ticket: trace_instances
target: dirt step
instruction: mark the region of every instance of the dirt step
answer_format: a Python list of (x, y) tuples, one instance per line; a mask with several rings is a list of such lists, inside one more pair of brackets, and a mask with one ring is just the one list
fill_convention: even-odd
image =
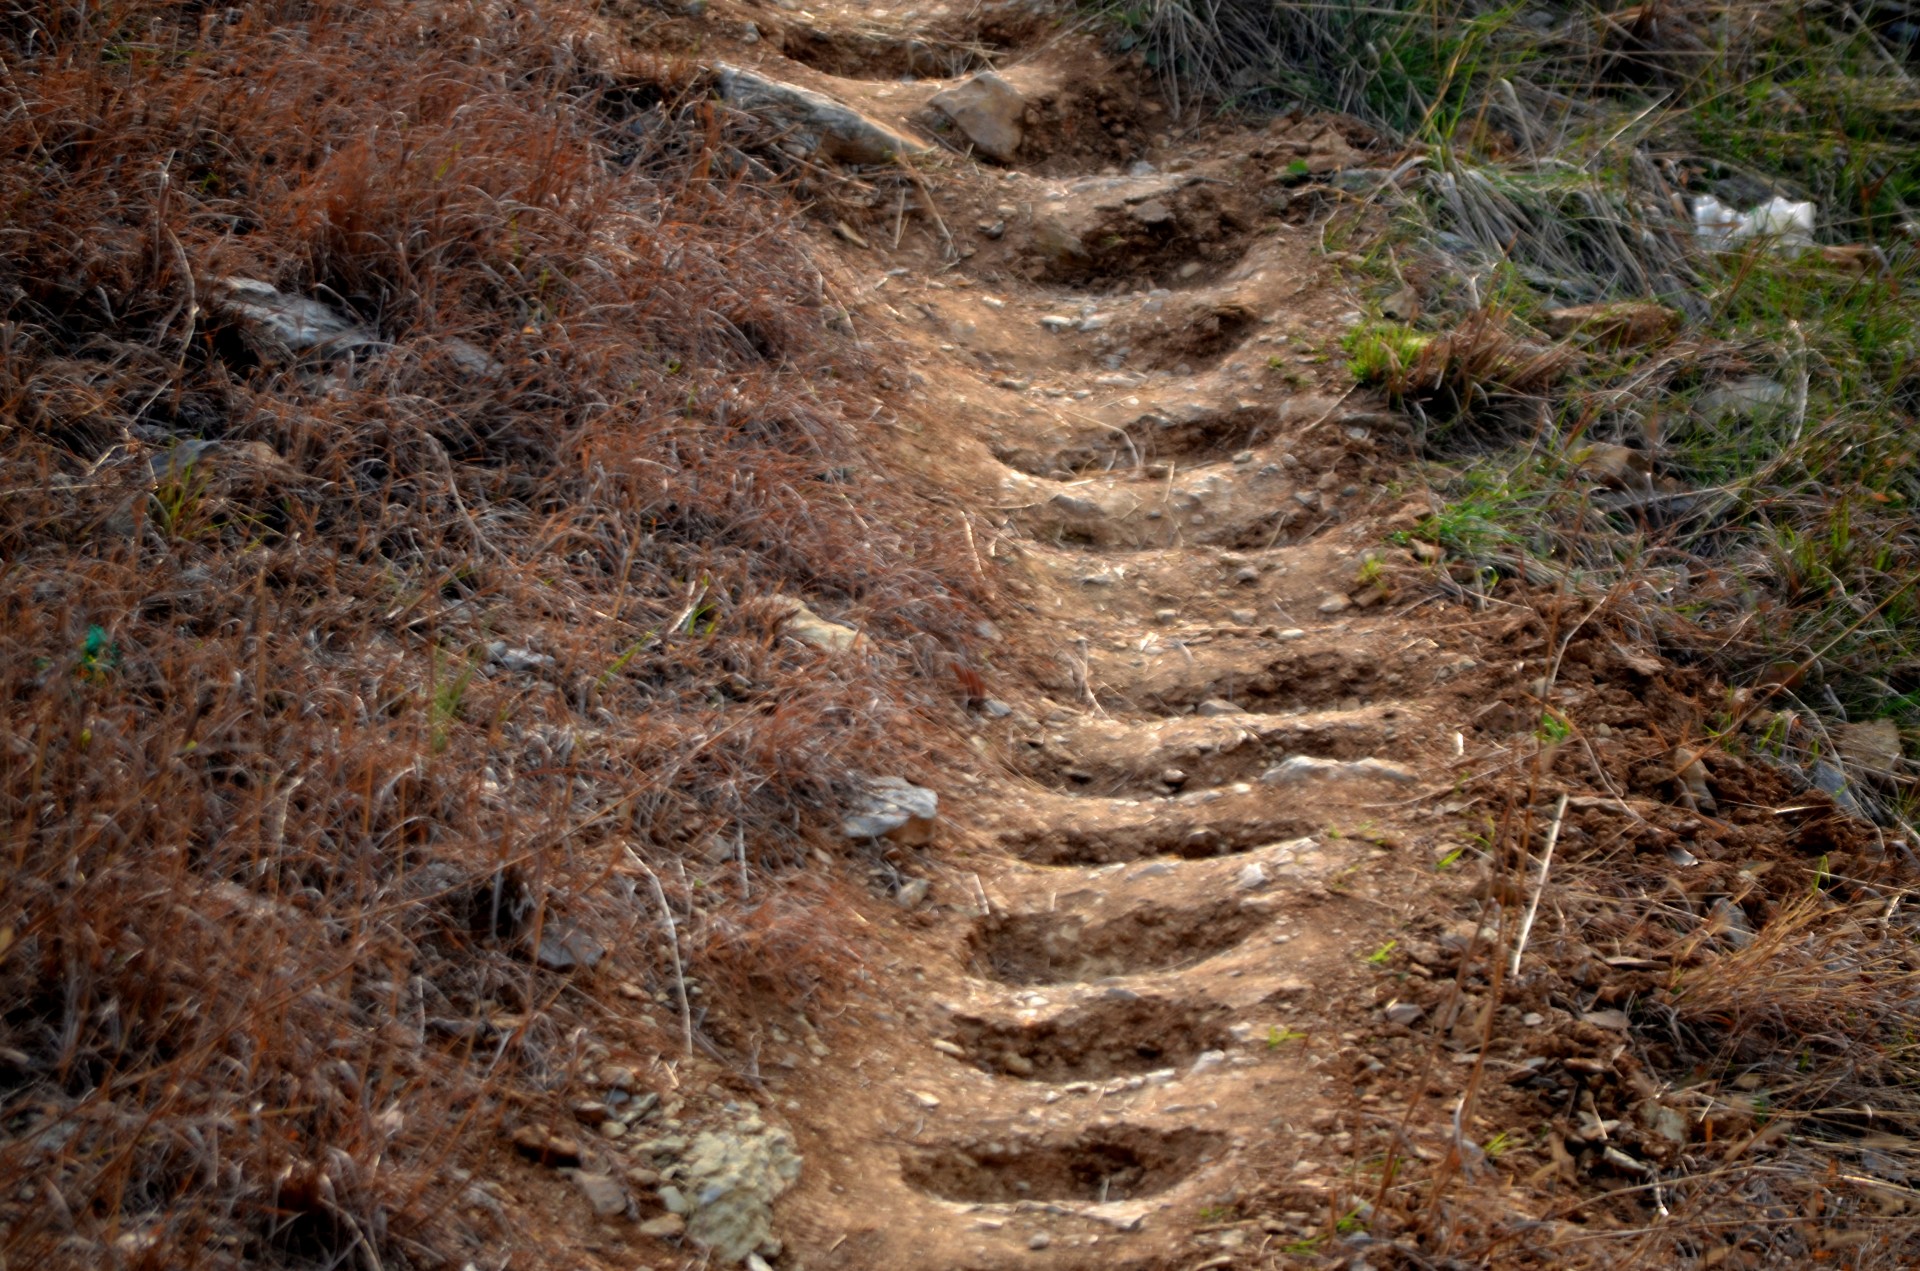
[(1184, 789), (1202, 789), (1256, 777), (1294, 754), (1341, 760), (1405, 756), (1412, 748), (1421, 718), (1402, 703), (1386, 702), (1351, 710), (1312, 710), (1290, 715), (1250, 714), (1116, 719), (1085, 715), (1063, 725), (1037, 727), (1020, 741), (1012, 760), (1020, 770), (1063, 789), (1113, 795), (1122, 793), (1172, 795)]
[(1105, 1203), (1123, 1202), (1157, 1194), (1179, 1183), (1226, 1141), (1217, 1133), (1190, 1128), (1167, 1130), (1123, 1125), (1085, 1130), (1066, 1136), (1008, 1135), (957, 1140), (938, 1147), (908, 1149), (902, 1156), (901, 1172), (908, 1185), (944, 1200), (981, 1203), (1069, 1200)]
[(992, 916), (979, 922), (970, 941), (974, 967), (979, 973), (1007, 984), (1025, 985), (1079, 982), (1135, 973), (1174, 970), (1191, 966), (1240, 943), (1270, 920), (1270, 911), (1232, 898), (1194, 906), (1142, 904), (1107, 914), (1018, 913)]
[(951, 1020), (952, 1037), (973, 1064), (991, 1073), (1044, 1082), (1090, 1080), (1185, 1067), (1202, 1052), (1226, 1049), (1233, 1041), (1226, 1028), (1231, 1012), (1219, 1005), (1142, 994), (1114, 985), (1087, 1001), (1067, 1004), (1048, 1013), (1024, 1012), (1018, 1017), (994, 1017), (957, 1014)]
[(1321, 494), (1303, 487), (1276, 455), (1253, 451), (1244, 463), (1215, 463), (1175, 470), (1160, 465), (1101, 474), (1064, 484), (1013, 473), (1004, 484), (1003, 504), (1012, 508), (1014, 521), (1026, 534), (1047, 543), (1109, 550), (1165, 547), (1185, 543), (1240, 549), (1262, 549), (1290, 541), (1295, 528), (1320, 523)]
[(780, 50), (787, 58), (837, 78), (860, 80), (949, 79), (986, 67), (1003, 46), (968, 38), (948, 39), (933, 35), (904, 35), (879, 29), (846, 29), (796, 24), (780, 36)]
[(1075, 670), (1062, 665), (1056, 685), (1063, 695), (1090, 692), (1104, 709), (1173, 715), (1193, 713), (1205, 703), (1222, 703), (1250, 714), (1329, 709), (1360, 710), (1378, 701), (1412, 697), (1432, 684), (1437, 643), (1418, 634), (1390, 634), (1385, 624), (1372, 629), (1313, 629), (1301, 638), (1282, 642), (1255, 632), (1223, 634), (1200, 644), (1173, 634), (1149, 637), (1133, 648), (1088, 648), (1085, 659), (1085, 687), (1075, 681)]
[(1139, 472), (1155, 465), (1163, 475), (1173, 463), (1184, 467), (1230, 459), (1237, 453), (1281, 439), (1293, 428), (1330, 418), (1363, 417), (1360, 411), (1345, 411), (1338, 400), (1310, 394), (1275, 398), (1262, 386), (1247, 385), (1226, 377), (1194, 378), (1184, 393), (1160, 385), (1134, 392), (1107, 388), (1076, 412), (1035, 430), (1023, 426), (1021, 437), (1002, 440), (994, 446), (995, 457), (1022, 473), (1061, 481), (1092, 472)]
[(1284, 795), (1253, 783), (1244, 782), (1162, 799), (1078, 797), (1050, 792), (1021, 796), (995, 812), (996, 840), (1004, 850), (1029, 862), (1048, 865), (1100, 865), (1165, 855), (1193, 858), (1225, 856), (1309, 835), (1325, 826), (1326, 818), (1309, 815), (1296, 795)]

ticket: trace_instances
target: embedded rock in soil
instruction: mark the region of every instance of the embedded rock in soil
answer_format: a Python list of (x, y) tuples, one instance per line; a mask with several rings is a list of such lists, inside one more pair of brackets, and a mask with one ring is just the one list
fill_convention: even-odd
[(937, 793), (895, 777), (866, 778), (863, 788), (853, 802), (851, 813), (842, 821), (842, 833), (849, 838), (861, 839), (885, 837), (904, 846), (918, 846), (930, 842), (938, 812)]
[(835, 652), (859, 651), (865, 647), (865, 637), (855, 629), (823, 618), (797, 598), (775, 594), (768, 603), (782, 615), (782, 629), (788, 634), (814, 647)]
[(947, 117), (976, 149), (1003, 163), (1012, 162), (1023, 138), (1026, 103), (1019, 91), (1004, 78), (991, 72), (982, 72), (937, 93), (928, 104)]
[(926, 153), (930, 148), (822, 93), (723, 64), (715, 67), (720, 94), (727, 103), (781, 127), (793, 129), (790, 139), (833, 160), (853, 164), (889, 164), (900, 156)]
[(786, 1131), (768, 1126), (751, 1110), (729, 1127), (696, 1135), (677, 1170), (693, 1208), (685, 1227), (688, 1238), (709, 1249), (724, 1263), (740, 1263), (771, 1238), (772, 1203), (798, 1180), (803, 1163)]
[(1283, 785), (1318, 779), (1365, 778), (1385, 779), (1401, 783), (1409, 783), (1417, 780), (1416, 774), (1406, 766), (1376, 758), (1369, 758), (1347, 761), (1296, 754), (1263, 773), (1260, 779), (1265, 784)]
[(235, 322), (250, 347), (265, 361), (276, 362), (333, 357), (380, 345), (378, 334), (315, 300), (283, 293), (265, 282), (238, 276), (217, 279), (209, 289), (214, 309)]

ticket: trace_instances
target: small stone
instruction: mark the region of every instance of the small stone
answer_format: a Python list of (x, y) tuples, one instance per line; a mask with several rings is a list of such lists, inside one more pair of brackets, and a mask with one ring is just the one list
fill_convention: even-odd
[(684, 1217), (676, 1213), (668, 1213), (639, 1224), (638, 1229), (642, 1235), (657, 1239), (677, 1239), (685, 1235), (686, 1223)]
[(1388, 1022), (1400, 1025), (1411, 1026), (1425, 1015), (1424, 1008), (1417, 1004), (1409, 1002), (1396, 1002), (1385, 1009), (1384, 1016)]
[(685, 1194), (676, 1186), (669, 1184), (658, 1187), (657, 1195), (662, 1205), (670, 1214), (684, 1216), (690, 1207)]
[(1037, 1251), (1047, 1249), (1052, 1244), (1052, 1238), (1047, 1233), (1042, 1232), (1032, 1235), (1027, 1242), (1029, 1249)]
[(910, 1096), (916, 1104), (925, 1110), (932, 1111), (941, 1106), (941, 1100), (930, 1093), (918, 1091), (910, 1091)]
[(1254, 610), (1236, 609), (1229, 612), (1229, 619), (1239, 626), (1252, 626), (1258, 621), (1258, 615)]
[(619, 1182), (610, 1176), (602, 1173), (579, 1171), (572, 1175), (572, 1182), (590, 1204), (597, 1216), (606, 1217), (625, 1213), (628, 1207), (628, 1197)]
[(1177, 787), (1187, 782), (1188, 774), (1183, 770), (1176, 767), (1170, 767), (1162, 770), (1159, 776), (1159, 780), (1166, 785)]
[(1403, 765), (1375, 758), (1346, 761), (1327, 759), (1306, 755), (1293, 755), (1261, 775), (1260, 779), (1264, 784), (1285, 785), (1313, 779), (1374, 778), (1389, 780), (1405, 784), (1417, 781), (1417, 774)]
[(1104, 511), (1096, 501), (1079, 496), (1064, 494), (1057, 494), (1050, 500), (1050, 504), (1060, 511), (1074, 517), (1085, 519), (1100, 518)]
[(1039, 320), (1039, 324), (1051, 332), (1064, 332), (1074, 329), (1079, 324), (1080, 319), (1068, 315), (1051, 314), (1042, 316)]
[(1522, 1016), (1522, 1025), (1532, 1028), (1541, 1026), (1545, 1021), (1545, 1016), (1537, 1012), (1529, 1012)]
[(810, 609), (804, 602), (790, 596), (774, 595), (767, 603), (779, 616), (784, 633), (816, 648), (832, 652), (858, 652), (865, 648), (866, 640), (863, 634), (851, 627), (825, 619)]
[(1155, 620), (1158, 625), (1165, 626), (1171, 625), (1178, 620), (1178, 611), (1170, 608), (1164, 608), (1155, 611)]
[(568, 1136), (557, 1133), (544, 1124), (534, 1123), (516, 1128), (509, 1139), (517, 1150), (537, 1163), (555, 1167), (571, 1167), (579, 1165), (582, 1157), (582, 1150), (578, 1141)]
[(902, 881), (895, 893), (895, 900), (902, 908), (910, 910), (915, 909), (927, 899), (931, 886), (930, 880), (922, 878), (910, 878)]
[(938, 813), (938, 794), (897, 777), (864, 778), (863, 786), (850, 802), (850, 814), (842, 821), (841, 830), (845, 837), (855, 839), (886, 838), (903, 846), (922, 846), (932, 840)]
[(1022, 141), (1026, 101), (1017, 88), (1001, 76), (984, 70), (936, 94), (927, 103), (945, 115), (976, 149), (1003, 163), (1013, 161)]
[(548, 918), (542, 929), (536, 952), (536, 962), (544, 969), (557, 972), (592, 969), (605, 956), (606, 946), (567, 919)]
[(1247, 713), (1241, 707), (1219, 698), (1209, 698), (1199, 703), (1195, 710), (1196, 714), (1203, 717), (1216, 717), (1243, 714)]
[(745, 1261), (746, 1271), (772, 1271), (770, 1264), (757, 1253), (749, 1253)]
[(1303, 629), (1295, 628), (1290, 628), (1279, 631), (1275, 638), (1280, 641), (1287, 642), (1296, 641), (1306, 638), (1307, 633)]
[(1002, 1069), (1010, 1075), (1021, 1077), (1031, 1077), (1036, 1069), (1033, 1062), (1025, 1056), (1015, 1053), (1010, 1053), (1003, 1056), (1000, 1062)]
[(999, 699), (989, 698), (984, 700), (981, 706), (982, 713), (992, 718), (1006, 718), (1012, 714), (1013, 709), (1009, 704)]
[(932, 1047), (939, 1052), (955, 1058), (965, 1058), (966, 1052), (960, 1045), (944, 1039), (934, 1039), (931, 1043)]
[(1320, 613), (1328, 615), (1336, 614), (1344, 611), (1351, 607), (1354, 602), (1345, 594), (1334, 594), (1324, 599), (1317, 607)]
[(1259, 582), (1260, 573), (1258, 569), (1251, 566), (1246, 566), (1237, 570), (1233, 576), (1233, 581), (1239, 585), (1248, 585)]
[(1250, 891), (1264, 887), (1270, 881), (1262, 864), (1258, 862), (1250, 862), (1242, 867), (1236, 878), (1236, 887), (1241, 890)]

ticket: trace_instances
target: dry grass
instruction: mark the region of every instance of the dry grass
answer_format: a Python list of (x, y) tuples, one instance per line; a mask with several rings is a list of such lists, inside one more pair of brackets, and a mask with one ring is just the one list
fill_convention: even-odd
[[(653, 862), (702, 982), (800, 1001), (848, 963), (827, 925), (797, 923), (789, 883), (819, 849), (850, 771), (911, 766), (950, 701), (972, 614), (956, 544), (865, 445), (867, 369), (825, 345), (823, 284), (786, 230), (797, 208), (750, 155), (763, 140), (703, 99), (687, 71), (619, 64), (566, 4), (255, 3), (214, 10), (129, 1), (11, 8), (0, 21), (0, 577), (0, 1258), (14, 1266), (406, 1266), (465, 1260), (449, 1168), (501, 1119), (505, 1092), (554, 1086), (591, 1050), (595, 1005), (529, 956), (541, 938), (591, 936), (623, 975), (661, 992), (673, 979), (653, 900), (633, 862)], [(303, 364), (255, 338), (218, 303), (218, 279), (234, 274), (319, 300), (377, 332), (378, 346)], [(755, 601), (784, 590), (873, 633), (870, 655), (840, 660), (785, 640)]]

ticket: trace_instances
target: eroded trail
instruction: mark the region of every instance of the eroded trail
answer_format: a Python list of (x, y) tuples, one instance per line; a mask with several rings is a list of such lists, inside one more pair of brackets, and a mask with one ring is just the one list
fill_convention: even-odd
[[(835, 1047), (858, 1058), (820, 1068), (789, 1108), (815, 1166), (789, 1208), (809, 1265), (891, 1268), (1237, 1265), (1316, 1237), (1351, 1202), (1340, 1176), (1351, 1160), (1355, 1021), (1378, 1013), (1364, 961), (1393, 928), (1393, 880), (1430, 846), (1428, 796), (1446, 787), (1453, 675), (1473, 664), (1393, 603), (1383, 524), (1397, 509), (1377, 480), (1400, 423), (1348, 390), (1335, 344), (1351, 315), (1316, 238), (1335, 193), (1289, 191), (1290, 180), (1366, 163), (1333, 121), (1292, 119), (1261, 127), (1180, 129), (1152, 98), (1144, 71), (1110, 64), (1092, 40), (1014, 5), (954, 12), (832, 9), (757, 22), (756, 70), (827, 94), (902, 132), (944, 124), (972, 158), (922, 160), (937, 226), (924, 215), (822, 239), (855, 330), (891, 345), (912, 391), (901, 444), (915, 463), (993, 526), (975, 550), (1019, 604), (997, 622), (996, 671), (978, 713), (977, 748), (1005, 778), (945, 792), (953, 821), (977, 832), (971, 846), (937, 855), (932, 901), (906, 923), (916, 955), (888, 968), (868, 1011), (836, 1022)], [(1269, 1186), (1278, 1171), (1299, 1207), (1246, 1221), (1237, 1206), (1256, 1174)]]

